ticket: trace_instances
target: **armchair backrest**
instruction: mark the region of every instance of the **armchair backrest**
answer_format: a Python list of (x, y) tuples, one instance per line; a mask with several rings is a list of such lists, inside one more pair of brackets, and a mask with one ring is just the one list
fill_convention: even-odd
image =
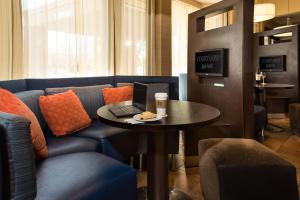
[(30, 129), (30, 122), (26, 119), (19, 116), (9, 114), (0, 112), (0, 179), (1, 177), (0, 184), (1, 188), (0, 193), (1, 194), (0, 199), (23, 199), (25, 200), (34, 199), (36, 195), (36, 187), (35, 168), (33, 147), (31, 142)]

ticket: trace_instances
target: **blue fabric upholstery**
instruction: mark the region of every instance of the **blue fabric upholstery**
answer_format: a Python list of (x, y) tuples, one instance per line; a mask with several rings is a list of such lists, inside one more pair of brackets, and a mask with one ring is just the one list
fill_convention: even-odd
[(51, 157), (65, 154), (81, 152), (100, 152), (100, 144), (101, 143), (96, 140), (88, 138), (83, 138), (75, 137), (66, 136), (62, 137), (48, 137), (46, 138), (48, 150), (49, 157)]
[(26, 119), (19, 116), (14, 115), (0, 112), (0, 148), (2, 153), (1, 168), (4, 170), (1, 172), (3, 176), (0, 176), (1, 182), (4, 182), (2, 189), (1, 195), (3, 196), (3, 199), (20, 199), (29, 200), (34, 199), (36, 192), (35, 168), (33, 155), (34, 155), (33, 147), (31, 142), (30, 129), (30, 122)]
[(18, 98), (22, 100), (33, 112), (37, 118), (40, 124), (41, 128), (45, 131), (47, 130), (47, 123), (46, 123), (40, 110), (39, 103), (38, 101), (39, 97), (45, 95), (44, 90), (32, 90), (28, 91), (24, 91), (16, 93), (15, 94)]
[(178, 77), (164, 76), (116, 76), (115, 79), (115, 85), (117, 85), (117, 83), (130, 83), (134, 82), (149, 83), (169, 83), (170, 99), (177, 100), (179, 99), (179, 88)]
[[(111, 142), (106, 138), (100, 140), (101, 143), (102, 153), (108, 156), (109, 157), (113, 158), (119, 161), (123, 161), (126, 160), (124, 156), (118, 151), (116, 150), (115, 145), (113, 146)], [(135, 155), (135, 151), (134, 153), (129, 156)], [(122, 148), (122, 145), (121, 146)]]
[(91, 86), (94, 85), (102, 85), (107, 84), (114, 85), (114, 76), (109, 76), (107, 77), (90, 77), (70, 78), (65, 78), (45, 79), (27, 79), (27, 89), (30, 90), (43, 90), (47, 88), (67, 87)]
[(101, 143), (101, 152), (106, 155), (108, 155), (118, 160), (122, 160), (127, 159), (131, 156), (136, 154), (137, 150), (138, 137), (137, 132), (130, 130), (118, 128), (103, 124), (99, 121), (93, 121), (92, 125), (88, 128), (79, 131), (70, 135), (72, 137), (86, 137), (94, 139)]
[(92, 138), (98, 140), (103, 138), (110, 137), (116, 135), (121, 134), (125, 131), (129, 131), (128, 130), (114, 127), (104, 124), (97, 120), (96, 120), (94, 121), (93, 121), (91, 126), (87, 128), (80, 130), (77, 132), (70, 135), (71, 136), (75, 136)]
[(81, 200), (136, 200), (136, 174), (135, 170), (117, 161), (98, 153), (76, 153), (49, 158), (38, 164), (37, 171), (37, 184), (38, 190), (36, 199), (39, 200), (66, 200), (64, 199)]
[(107, 84), (105, 85), (86, 86), (82, 87), (73, 87), (53, 88), (47, 88), (45, 91), (47, 95), (55, 94), (67, 91), (68, 90), (72, 90), (76, 93), (84, 107), (88, 114), (89, 114), (90, 118), (95, 119), (97, 118), (97, 111), (100, 107), (104, 105), (104, 99), (102, 93), (102, 89), (108, 87), (112, 87), (112, 85)]
[(10, 92), (14, 93), (27, 90), (27, 84), (25, 79), (21, 79), (23, 80), (16, 80), (4, 81), (0, 81), (0, 88), (3, 88), (10, 91)]

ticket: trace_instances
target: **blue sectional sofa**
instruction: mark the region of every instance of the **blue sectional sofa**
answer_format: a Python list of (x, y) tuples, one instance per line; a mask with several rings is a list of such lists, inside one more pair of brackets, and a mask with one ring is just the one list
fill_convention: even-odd
[[(178, 77), (132, 76), (111, 76), (107, 77), (72, 78), (52, 79), (29, 79), (6, 81), (0, 81), (0, 86), (16, 94), (36, 115), (44, 132), (49, 152), (49, 158), (35, 162), (30, 140), (29, 121), (18, 116), (0, 112), (0, 178), (0, 199), (51, 199), (55, 200), (64, 199), (123, 199), (127, 200), (136, 199), (136, 171), (120, 161), (126, 160), (130, 156), (142, 153), (140, 149), (145, 149), (144, 142), (139, 136), (143, 134), (128, 130), (116, 128), (103, 124), (97, 120), (96, 112), (98, 108), (104, 104), (101, 92), (101, 87), (113, 87), (121, 83), (141, 82), (146, 83), (169, 83), (169, 99), (178, 99)], [(41, 114), (38, 103), (39, 96), (62, 92), (71, 88), (75, 91), (93, 122), (91, 126), (68, 136), (60, 137), (53, 136)], [(169, 153), (178, 153), (178, 134), (171, 134), (170, 138), (172, 142), (169, 149)]]

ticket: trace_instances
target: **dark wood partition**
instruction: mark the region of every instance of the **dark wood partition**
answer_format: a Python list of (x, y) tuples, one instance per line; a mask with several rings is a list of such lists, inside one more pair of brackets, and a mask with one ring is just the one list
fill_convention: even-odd
[[(254, 73), (259, 69), (259, 57), (278, 56), (285, 56), (286, 62), (286, 67), (285, 71), (277, 72), (266, 72), (266, 82), (273, 83), (279, 83), (292, 84), (296, 87), (292, 89), (282, 90), (277, 90), (269, 91), (267, 96), (267, 100), (268, 112), (273, 114), (284, 113), (288, 113), (287, 105), (292, 102), (299, 102), (299, 41), (299, 26), (294, 26), (280, 29), (261, 32), (254, 35), (253, 55)], [(280, 37), (273, 37), (283, 33), (290, 33), (293, 35), (280, 40)]]
[[(253, 12), (254, 4), (253, 0), (225, 0), (218, 3), (195, 12), (189, 15), (188, 46), (188, 100), (208, 104), (218, 108), (221, 112), (221, 119), (219, 123), (223, 128), (222, 124), (229, 124), (231, 128), (225, 129), (224, 135), (228, 137), (246, 137), (250, 138), (254, 136), (254, 123), (253, 100), (254, 89), (253, 86), (253, 65), (252, 61), (253, 35)], [(225, 77), (208, 77), (202, 78), (197, 75), (195, 71), (195, 52), (223, 48), (227, 49), (227, 67)], [(204, 18), (233, 8), (234, 17), (233, 24), (215, 29), (204, 31)], [(213, 134), (214, 128), (213, 126), (210, 130), (212, 138), (217, 136)], [(210, 133), (203, 133), (203, 135), (209, 136)], [(218, 126), (216, 125), (216, 132)]]

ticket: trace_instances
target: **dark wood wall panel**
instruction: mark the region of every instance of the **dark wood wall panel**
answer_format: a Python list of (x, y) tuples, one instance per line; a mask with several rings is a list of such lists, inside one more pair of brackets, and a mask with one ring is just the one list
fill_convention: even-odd
[[(188, 100), (203, 103), (217, 107), (221, 112), (221, 121), (232, 125), (226, 134), (231, 137), (253, 137), (254, 133), (253, 95), (254, 91), (253, 86), (252, 44), (253, 40), (253, 10), (254, 4), (253, 0), (226, 0), (195, 12), (189, 15), (188, 46)], [(220, 77), (200, 78), (195, 72), (195, 52), (218, 48), (224, 48), (228, 49), (228, 71), (226, 77)], [(234, 8), (235, 18), (233, 25), (202, 32), (197, 32), (197, 19), (204, 16), (220, 10), (225, 10), (230, 7)], [(219, 83), (224, 84), (224, 87), (216, 87), (213, 83)]]
[[(268, 99), (267, 104), (269, 113), (282, 113), (287, 112), (287, 103), (295, 102), (299, 102), (299, 26), (295, 26), (287, 28), (256, 33), (254, 37), (253, 56), (254, 72), (258, 71), (259, 65), (259, 57), (271, 56), (276, 55), (286, 55), (286, 71), (282, 72), (266, 72), (266, 82), (275, 83), (279, 83), (294, 84), (296, 87), (292, 89), (284, 90), (277, 90), (271, 91), (267, 94), (274, 97), (291, 97), (288, 99)], [(291, 41), (282, 43), (267, 45), (259, 45), (259, 39), (265, 36), (271, 36), (279, 33), (283, 33), (285, 32), (292, 32), (293, 36)]]

